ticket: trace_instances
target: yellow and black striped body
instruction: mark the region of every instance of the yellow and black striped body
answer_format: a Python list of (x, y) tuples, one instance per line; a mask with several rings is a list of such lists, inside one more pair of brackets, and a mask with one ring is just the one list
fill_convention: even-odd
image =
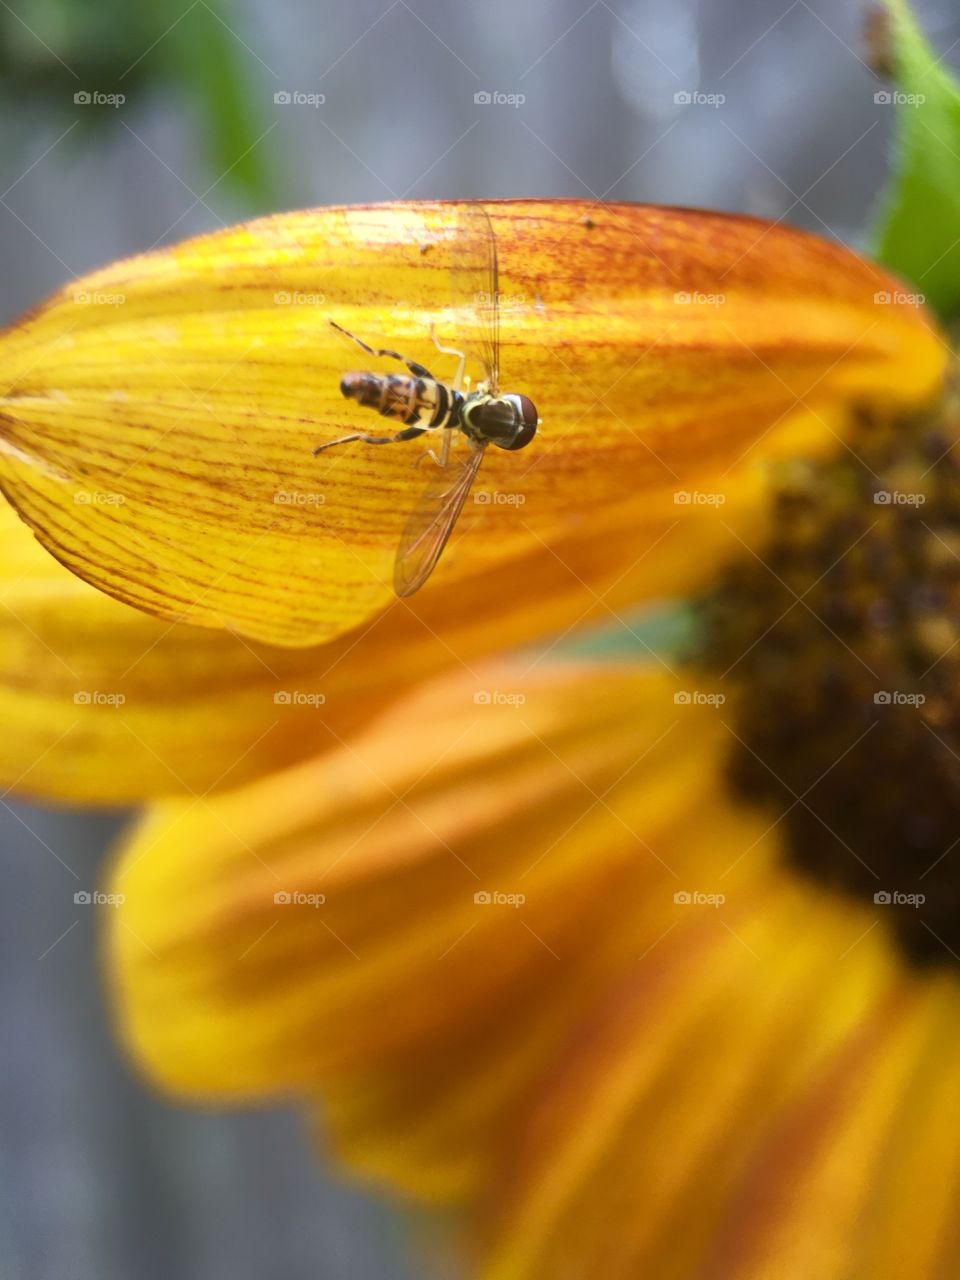
[(398, 374), (376, 374), (368, 372), (350, 372), (341, 379), (341, 391), (344, 396), (378, 412), (381, 416), (400, 422), (409, 427), (420, 427), (423, 431), (459, 425), (460, 411), (464, 398), (459, 392), (431, 378)]
[[(438, 381), (425, 366), (389, 348), (375, 349), (331, 319), (331, 326), (371, 355), (379, 358), (388, 357), (406, 364), (409, 374), (381, 374), (368, 371), (351, 371), (342, 376), (340, 387), (343, 396), (377, 412), (384, 417), (403, 424), (403, 429), (384, 437), (357, 431), (319, 445), (313, 451), (315, 456), (332, 447), (355, 441), (378, 445), (413, 439), (427, 432), (458, 428), (477, 450), (491, 443), (509, 451), (525, 447), (535, 435), (539, 419), (532, 401), (519, 393), (491, 394), (486, 382), (480, 382), (468, 396), (461, 392), (464, 358), (463, 353), (439, 346), (439, 351), (460, 356), (460, 365), (452, 386)], [(450, 438), (445, 436), (444, 459)]]

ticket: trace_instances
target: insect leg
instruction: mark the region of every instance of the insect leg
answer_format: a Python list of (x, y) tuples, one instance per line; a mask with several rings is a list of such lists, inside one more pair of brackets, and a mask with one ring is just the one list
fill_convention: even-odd
[(434, 449), (428, 449), (424, 456), (428, 457), (440, 468), (446, 467), (449, 456), (453, 433), (456, 428), (439, 428), (442, 432), (442, 442), (439, 454)]
[(409, 370), (417, 377), (435, 380), (430, 371), (420, 364), (391, 349), (374, 349), (358, 337), (335, 322), (331, 319), (329, 324), (354, 342), (370, 355), (377, 357), (389, 357), (404, 363)]
[(385, 444), (413, 439), (424, 433), (428, 428), (421, 426), (411, 426), (390, 436), (377, 436), (360, 433), (354, 433), (320, 445), (314, 448), (312, 452), (314, 456), (336, 445), (359, 441), (368, 444)]
[(444, 430), (441, 447), (440, 466), (446, 467), (449, 456), (453, 433), (453, 429)]
[(466, 358), (465, 354), (458, 350), (442, 346), (437, 339), (435, 333), (435, 326), (431, 323), (430, 330), (430, 335), (434, 344), (441, 353), (454, 355), (458, 357), (457, 371), (451, 384), (454, 390), (460, 391), (463, 381)]

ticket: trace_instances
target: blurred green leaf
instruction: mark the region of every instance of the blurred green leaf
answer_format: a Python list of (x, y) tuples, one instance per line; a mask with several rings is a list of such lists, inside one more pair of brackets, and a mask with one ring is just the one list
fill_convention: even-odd
[(697, 639), (699, 620), (696, 610), (688, 605), (671, 603), (661, 606), (645, 606), (618, 616), (614, 622), (598, 625), (578, 634), (563, 637), (548, 648), (551, 656), (560, 659), (606, 659), (617, 660), (644, 658), (674, 661), (677, 656), (692, 653)]
[(896, 136), (893, 174), (873, 234), (873, 254), (879, 261), (915, 285), (930, 305), (949, 318), (960, 313), (960, 89), (952, 73), (940, 63), (905, 0), (884, 0), (890, 17), (891, 52), (896, 87), (890, 108), (896, 112)]
[[(265, 135), (270, 123), (266, 106), (272, 99), (270, 73), (244, 45), (235, 16), (222, 17), (222, 0), (202, 0), (191, 7), (189, 0), (154, 0), (144, 7), (121, 0), (14, 0), (0, 7), (0, 91), (8, 104), (41, 106), (77, 117), (73, 94), (81, 90), (126, 94), (128, 112), (163, 87), (179, 86), (194, 109), (213, 175), (244, 195), (248, 214), (274, 208), (280, 202), (272, 150)], [(112, 110), (81, 111), (79, 121), (84, 131), (116, 125)]]
[(171, 47), (176, 50), (176, 68), (201, 110), (208, 132), (208, 147), (218, 175), (244, 191), (261, 212), (276, 207), (277, 195), (269, 134), (270, 122), (266, 118), (265, 103), (272, 101), (272, 91), (265, 82), (270, 73), (243, 44), (219, 12), (219, 0), (204, 0), (171, 34)]

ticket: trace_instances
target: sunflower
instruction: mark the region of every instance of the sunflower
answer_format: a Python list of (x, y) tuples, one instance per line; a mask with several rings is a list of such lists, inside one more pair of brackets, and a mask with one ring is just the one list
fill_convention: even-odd
[[(407, 447), (311, 457), (311, 448), (344, 429), (337, 383), (352, 357), (328, 320), (429, 363), (423, 335), (462, 328), (461, 302), (445, 292), (456, 255), (455, 208), (406, 204), (283, 215), (112, 267), (55, 297), (0, 338), (0, 482), (13, 507), (3, 514), (2, 706), (15, 731), (0, 749), (0, 774), (23, 793), (95, 802), (151, 801), (114, 862), (104, 962), (124, 1040), (142, 1071), (177, 1097), (232, 1103), (292, 1097), (352, 1173), (412, 1201), (452, 1209), (469, 1271), (485, 1280), (936, 1276), (956, 1274), (958, 1019), (956, 875), (958, 504), (957, 411), (943, 384), (951, 355), (941, 332), (895, 279), (848, 251), (784, 227), (731, 216), (620, 205), (520, 201), (489, 206), (500, 252), (505, 377), (535, 398), (545, 423), (539, 448), (486, 461), (465, 525), (422, 594), (398, 603), (387, 585), (397, 534), (424, 481)], [(670, 635), (635, 609), (686, 599)]]

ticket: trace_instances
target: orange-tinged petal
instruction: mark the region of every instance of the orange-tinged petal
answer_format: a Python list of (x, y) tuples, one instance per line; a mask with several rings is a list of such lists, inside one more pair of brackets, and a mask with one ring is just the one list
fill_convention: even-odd
[[(774, 1280), (784, 1276), (839, 1280), (852, 1276), (946, 1277), (957, 1271), (952, 1228), (960, 1147), (955, 1128), (946, 1132), (940, 1102), (958, 1093), (960, 1045), (956, 1028), (960, 994), (953, 979), (913, 980), (904, 974), (880, 930), (872, 930), (862, 914), (773, 873), (767, 886), (739, 907), (732, 897), (722, 909), (722, 925), (705, 913), (659, 951), (667, 977), (639, 972), (603, 1002), (603, 1012), (568, 1043), (493, 1181), (484, 1280), (601, 1275), (607, 1280), (653, 1275), (669, 1280)], [(674, 1000), (668, 1009), (657, 995), (664, 980)]]
[[(340, 376), (368, 359), (331, 329), (330, 319), (451, 375), (452, 361), (435, 353), (427, 335), (432, 321), (446, 346), (465, 340), (470, 297), (450, 295), (451, 267), (467, 258), (453, 204), (397, 204), (280, 215), (111, 266), (63, 290), (0, 336), (0, 484), (46, 547), (84, 579), (141, 609), (286, 645), (308, 645), (341, 635), (381, 610), (391, 598), (391, 563), (401, 529), (424, 481), (422, 443), (375, 450), (356, 445), (313, 459), (312, 446), (350, 430), (376, 430), (378, 420), (339, 397)], [(607, 563), (621, 573), (634, 562), (652, 504), (680, 490), (713, 489), (742, 455), (774, 448), (801, 400), (821, 419), (820, 444), (832, 441), (830, 417), (851, 400), (914, 401), (935, 391), (946, 352), (920, 310), (899, 303), (896, 283), (846, 250), (781, 226), (718, 214), (576, 201), (513, 201), (489, 205), (499, 250), (504, 382), (534, 398), (544, 419), (542, 433), (523, 455), (487, 450), (480, 488), (524, 503), (472, 503), (470, 524), (444, 557), (430, 592), (536, 554), (541, 563), (604, 510), (608, 529)]]
[(756, 540), (765, 522), (766, 489), (759, 471), (753, 469), (723, 508), (682, 504), (654, 514), (637, 540), (635, 562), (624, 570), (610, 559), (602, 515), (581, 535), (543, 555), (539, 548), (501, 569), (392, 605), (365, 626), (323, 646), (294, 650), (270, 647), (229, 634), (160, 619), (125, 605), (87, 585), (44, 552), (10, 507), (0, 501), (0, 718), (8, 731), (0, 737), (0, 781), (5, 789), (62, 800), (121, 804), (162, 795), (230, 788), (340, 744), (411, 685), (451, 667), (469, 673), (486, 654), (552, 637), (548, 643), (594, 624), (633, 626), (626, 609), (641, 599), (682, 593), (742, 548), (741, 538)]
[(490, 698), (477, 704), (475, 679), (451, 674), (396, 708), (339, 752), (197, 806), (165, 804), (154, 808), (121, 856), (112, 887), (125, 896), (109, 941), (122, 1023), (135, 1053), (158, 1083), (181, 1093), (229, 1098), (295, 1091), (320, 1096), (338, 1148), (355, 1167), (419, 1195), (452, 1197), (476, 1187), (498, 1153), (506, 1125), (604, 985), (656, 948), (677, 921), (673, 894), (682, 887), (712, 888), (718, 841), (742, 854), (727, 876), (730, 893), (751, 882), (767, 865), (766, 820), (727, 804), (717, 774), (716, 746), (724, 734), (715, 708), (675, 705), (673, 678), (618, 665), (527, 669), (516, 662), (484, 667), (480, 687)]
[(960, 1129), (960, 1090), (957, 1086), (955, 1063), (960, 1059), (960, 1000), (952, 988), (928, 1024), (929, 1042), (908, 1088), (896, 1103), (897, 1124), (891, 1131), (892, 1142), (874, 1168), (867, 1228), (860, 1235), (860, 1267), (873, 1280), (895, 1280), (912, 1275), (947, 1280), (956, 1270), (960, 1247), (955, 1224), (960, 1183), (960, 1145), (955, 1138)]

